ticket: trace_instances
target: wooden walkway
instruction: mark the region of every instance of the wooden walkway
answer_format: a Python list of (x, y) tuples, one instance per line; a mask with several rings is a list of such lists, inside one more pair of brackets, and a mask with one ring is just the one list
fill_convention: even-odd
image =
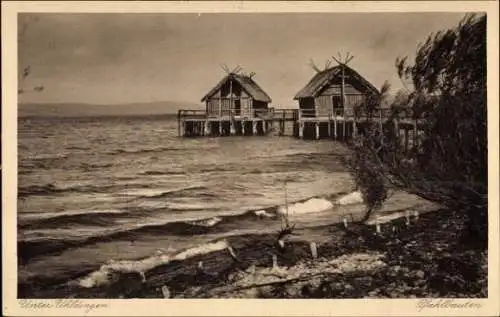
[[(357, 136), (358, 130), (364, 128), (363, 124), (368, 118), (368, 114), (364, 112), (356, 113), (339, 108), (326, 113), (319, 113), (315, 110), (311, 110), (303, 109), (299, 110), (297, 124), (298, 137), (312, 139), (330, 138), (344, 140)], [(416, 118), (411, 110), (402, 110), (393, 122), (395, 130), (406, 135), (412, 133), (416, 135), (424, 122), (422, 118)], [(385, 125), (392, 116), (392, 109), (375, 109), (370, 116), (381, 125)]]
[(270, 108), (268, 109), (255, 109), (251, 117), (245, 116), (241, 116), (240, 112), (236, 110), (231, 110), (216, 116), (209, 114), (203, 110), (178, 110), (178, 132), (179, 136), (217, 136), (240, 135), (246, 136), (249, 135), (264, 135), (277, 124), (280, 136), (284, 134), (287, 122), (293, 124), (298, 121), (298, 109), (278, 109)]
[[(192, 137), (201, 136), (225, 136), (238, 135), (242, 136), (259, 135), (266, 135), (272, 130), (277, 131), (280, 136), (285, 134), (287, 124), (292, 126), (292, 135), (299, 138), (312, 139), (330, 138), (337, 140), (346, 140), (356, 136), (359, 130), (363, 128), (363, 123), (369, 116), (365, 113), (356, 113), (339, 108), (326, 113), (319, 113), (313, 109), (282, 109), (271, 108), (267, 109), (255, 109), (251, 117), (242, 117), (239, 110), (228, 110), (218, 115), (211, 115), (203, 110), (178, 110), (178, 136)], [(424, 119), (415, 117), (410, 109), (401, 110), (396, 119), (392, 121), (398, 133), (403, 133), (406, 140), (416, 138)], [(392, 114), (391, 109), (376, 109), (371, 113), (371, 117), (378, 121), (382, 125), (386, 124)]]

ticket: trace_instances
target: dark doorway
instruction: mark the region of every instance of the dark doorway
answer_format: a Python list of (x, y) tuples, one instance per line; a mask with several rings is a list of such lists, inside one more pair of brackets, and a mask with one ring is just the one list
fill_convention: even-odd
[(333, 95), (332, 97), (332, 101), (333, 111), (335, 115), (341, 115), (339, 113), (343, 107), (342, 101), (342, 97), (339, 95)]
[(240, 114), (241, 116), (241, 100), (238, 99), (234, 101), (234, 107), (235, 115), (239, 116)]

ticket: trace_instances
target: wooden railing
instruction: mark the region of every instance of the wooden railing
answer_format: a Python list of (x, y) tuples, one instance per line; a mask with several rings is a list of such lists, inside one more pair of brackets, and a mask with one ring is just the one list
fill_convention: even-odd
[[(253, 109), (247, 119), (280, 120), (285, 120), (290, 121), (295, 120), (319, 118), (328, 118), (332, 120), (340, 118), (348, 119), (357, 118), (364, 119), (370, 116), (374, 118), (388, 118), (392, 116), (396, 116), (402, 120), (408, 120), (421, 119), (425, 118), (425, 114), (420, 114), (416, 119), (413, 109), (399, 109), (395, 110), (386, 108), (372, 110), (369, 114), (365, 109), (359, 109), (355, 110), (351, 108), (344, 109), (342, 108), (336, 108), (326, 112), (320, 112), (316, 109), (284, 109), (268, 108), (266, 109)], [(203, 110), (182, 109), (178, 111), (178, 119), (196, 119), (201, 120), (209, 118), (217, 118), (221, 116), (216, 114), (210, 114)], [(223, 111), (222, 117), (229, 117), (233, 118), (249, 112), (242, 112), (241, 109), (231, 109)]]
[(290, 120), (296, 120), (298, 119), (299, 109), (275, 109), (274, 112), (274, 117), (275, 119)]
[(189, 119), (207, 118), (207, 114), (205, 110), (189, 110), (183, 109), (178, 111), (178, 118)]
[[(299, 109), (298, 114), (300, 119), (305, 118), (328, 118), (332, 119), (341, 117), (345, 119), (358, 118), (366, 118), (370, 116), (374, 118), (388, 118), (395, 115), (400, 119), (415, 119), (414, 113), (412, 109), (401, 109), (395, 110), (388, 108), (380, 108), (369, 111), (365, 109), (358, 109), (346, 108), (348, 109), (340, 108), (335, 108), (329, 111), (323, 111), (316, 109)], [(419, 118), (423, 118), (426, 116), (420, 115)]]
[(228, 117), (232, 117), (230, 118), (241, 116), (245, 114), (251, 114), (246, 118), (250, 119), (255, 118), (255, 119), (272, 120), (296, 120), (298, 117), (298, 109), (286, 109), (266, 108), (264, 109), (252, 109), (251, 112), (245, 111), (240, 110), (242, 109), (229, 109), (225, 110), (221, 113), (208, 113), (204, 110), (196, 110), (182, 109), (178, 111), (178, 119), (198, 119), (200, 120), (209, 118)]

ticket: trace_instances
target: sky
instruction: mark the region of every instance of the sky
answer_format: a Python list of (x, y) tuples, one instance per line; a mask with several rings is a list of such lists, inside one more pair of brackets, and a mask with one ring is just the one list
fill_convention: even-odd
[(431, 33), (455, 26), (463, 18), (463, 13), (228, 13), (189, 14), (185, 13), (128, 13), (57, 13), (27, 14), (19, 14), (18, 35), (19, 69), (30, 66), (30, 75), (20, 83), (21, 88), (28, 90), (40, 84), (44, 86), (43, 92), (31, 92), (20, 95), (20, 102), (113, 104), (164, 101), (182, 101), (200, 103), (200, 99), (226, 74), (220, 64), (226, 64), (230, 69), (240, 65), (246, 73), (255, 72), (254, 80), (271, 96), (275, 107), (290, 107), (296, 104), (292, 97), (316, 74), (309, 64), (311, 58), (322, 69), (327, 60), (341, 52), (344, 57), (348, 52), (355, 57), (348, 64), (378, 88), (387, 80), (392, 86), (392, 93), (402, 87), (394, 66), (396, 58), (402, 56), (414, 56), (418, 45)]

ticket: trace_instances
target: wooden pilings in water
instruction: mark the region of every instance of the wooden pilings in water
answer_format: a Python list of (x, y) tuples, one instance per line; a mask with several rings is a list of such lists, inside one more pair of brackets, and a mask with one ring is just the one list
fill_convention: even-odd
[[(352, 119), (334, 119), (330, 120), (323, 118), (315, 118), (295, 119), (293, 120), (277, 118), (271, 119), (255, 119), (205, 118), (201, 119), (181, 119), (178, 123), (179, 136), (189, 137), (208, 136), (216, 137), (219, 136), (259, 136), (271, 134), (278, 135), (285, 135), (288, 122), (291, 126), (293, 136), (303, 139), (317, 140), (318, 139), (329, 139), (348, 142), (364, 132), (365, 128), (362, 122), (357, 122)], [(418, 136), (420, 132), (416, 121), (412, 122), (407, 120), (396, 120), (391, 122), (385, 122), (382, 124), (384, 131), (394, 131), (401, 141), (401, 146), (406, 150), (410, 150), (415, 147), (420, 145), (418, 141)]]
[[(213, 136), (247, 136), (266, 135), (269, 131), (273, 130), (273, 121), (261, 120), (181, 120), (179, 123), (178, 130), (179, 136), (186, 137)], [(279, 121), (279, 131), (280, 135), (284, 135), (285, 126), (285, 122)]]
[[(354, 120), (329, 120), (321, 119), (315, 120), (309, 117), (308, 119), (299, 121), (294, 125), (295, 130), (294, 135), (301, 139), (315, 140), (322, 139), (330, 139), (345, 142), (351, 141), (364, 132), (365, 126), (363, 122), (357, 122)], [(407, 151), (420, 145), (418, 140), (420, 131), (415, 123), (409, 122), (402, 122), (396, 120), (391, 122), (385, 122), (381, 124), (384, 134), (388, 131), (394, 131), (401, 141), (401, 146)]]
[(310, 120), (306, 121), (299, 121), (297, 125), (298, 130), (296, 134), (299, 138), (304, 139), (323, 139), (327, 138), (342, 141), (346, 141), (357, 135), (358, 128), (356, 123), (353, 121), (336, 120), (324, 121), (317, 121)]

